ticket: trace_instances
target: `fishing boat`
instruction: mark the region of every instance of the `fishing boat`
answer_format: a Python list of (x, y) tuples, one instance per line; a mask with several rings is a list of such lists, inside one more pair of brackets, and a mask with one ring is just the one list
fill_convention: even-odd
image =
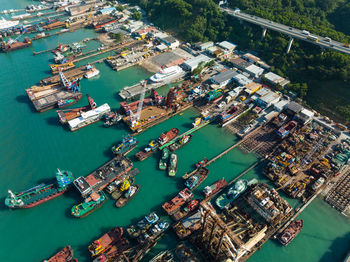
[(206, 158), (204, 158), (204, 159), (200, 161), (197, 163), (196, 164), (196, 168), (203, 167), (207, 164), (209, 160)]
[(188, 135), (185, 135), (178, 139), (176, 142), (169, 146), (169, 148), (171, 151), (175, 151), (181, 148), (190, 142), (192, 138), (192, 134)]
[(124, 196), (120, 197), (116, 202), (115, 206), (118, 208), (125, 206), (137, 193), (139, 191), (140, 185), (136, 185), (134, 186), (130, 186), (128, 190), (124, 194)]
[(138, 143), (135, 137), (133, 137), (129, 135), (128, 135), (124, 137), (123, 138), (120, 144), (113, 146), (112, 149), (113, 154), (122, 154), (126, 155), (130, 152), (136, 147)]
[(216, 205), (221, 209), (223, 209), (229, 206), (231, 202), (232, 202), (240, 196), (247, 188), (250, 185), (257, 183), (257, 180), (255, 179), (250, 180), (250, 181), (242, 179), (240, 179), (230, 188), (229, 189), (227, 193), (224, 193), (217, 198), (216, 201)]
[(74, 97), (70, 99), (66, 99), (58, 100), (57, 103), (58, 108), (63, 108), (67, 107), (76, 103), (82, 98), (82, 94), (80, 93), (78, 94)]
[(114, 258), (121, 254), (129, 249), (130, 245), (129, 246), (129, 241), (125, 238), (124, 237), (119, 240), (118, 240), (116, 244), (112, 245), (112, 247), (107, 250), (106, 250), (98, 256), (94, 258), (93, 262), (103, 262), (114, 261)]
[(84, 202), (77, 205), (74, 205), (71, 210), (71, 214), (75, 217), (80, 218), (82, 218), (88, 215), (94, 211), (101, 206), (105, 202), (106, 198), (105, 194), (101, 191), (97, 192), (92, 192), (89, 197), (86, 198)]
[(165, 221), (160, 221), (156, 223), (150, 228), (150, 229), (143, 233), (138, 236), (137, 241), (141, 244), (143, 244), (148, 241), (157, 241), (164, 233), (169, 227), (169, 223)]
[(74, 253), (72, 248), (70, 247), (72, 246), (66, 246), (60, 251), (48, 260), (44, 260), (43, 262), (72, 262), (75, 260), (74, 257)]
[(297, 221), (293, 221), (281, 234), (279, 234), (277, 238), (283, 246), (287, 246), (300, 232), (303, 227), (303, 220), (295, 220)]
[(175, 221), (181, 220), (182, 219), (188, 215), (199, 207), (199, 200), (193, 199), (192, 199), (185, 204), (181, 206), (181, 208), (172, 215), (171, 214), (171, 218)]
[(179, 133), (179, 129), (177, 128), (171, 128), (168, 132), (164, 133), (162, 133), (158, 139), (158, 142), (160, 145), (161, 146), (169, 142), (175, 138)]
[(137, 227), (140, 229), (147, 229), (154, 224), (159, 221), (159, 217), (155, 212), (151, 212), (151, 213), (147, 215), (141, 220), (137, 223)]
[(62, 171), (57, 168), (57, 171), (54, 183), (46, 184), (45, 183), (41, 184), (29, 189), (18, 193), (14, 193), (10, 190), (8, 190), (9, 196), (5, 198), (5, 205), (10, 208), (28, 208), (36, 206), (49, 200), (59, 196), (66, 192), (72, 183), (74, 179), (71, 171)]
[(115, 124), (119, 122), (121, 119), (122, 121), (122, 115), (119, 114), (115, 112), (111, 112), (107, 114), (104, 117), (105, 122), (104, 123), (104, 127), (110, 127)]
[(207, 168), (201, 167), (194, 173), (194, 174), (185, 180), (185, 185), (188, 189), (193, 190), (195, 189), (207, 178), (209, 171)]
[(169, 159), (169, 151), (167, 147), (165, 147), (162, 151), (162, 155), (159, 161), (159, 169), (162, 170), (166, 170), (168, 161)]
[(223, 188), (227, 186), (228, 183), (227, 182), (225, 179), (226, 178), (223, 178), (217, 181), (213, 184), (211, 186), (207, 186), (203, 189), (203, 193), (206, 198), (207, 198), (213, 195)]
[(171, 177), (175, 176), (177, 171), (178, 165), (178, 158), (176, 154), (175, 153), (171, 153), (170, 156), (168, 170), (168, 175)]
[(122, 180), (119, 180), (120, 182), (117, 187), (117, 188), (111, 195), (111, 196), (114, 200), (118, 200), (124, 193), (127, 189), (128, 190), (131, 185), (133, 185), (133, 184), (135, 180), (134, 178), (130, 178), (130, 179), (123, 178)]
[(193, 198), (193, 193), (187, 188), (185, 188), (177, 194), (177, 196), (162, 205), (163, 210), (169, 215), (171, 215), (175, 213), (180, 207)]
[(123, 234), (123, 228), (121, 227), (116, 227), (111, 230), (102, 236), (98, 239), (94, 241), (89, 245), (88, 249), (92, 257), (95, 257), (110, 249), (110, 248), (120, 240)]

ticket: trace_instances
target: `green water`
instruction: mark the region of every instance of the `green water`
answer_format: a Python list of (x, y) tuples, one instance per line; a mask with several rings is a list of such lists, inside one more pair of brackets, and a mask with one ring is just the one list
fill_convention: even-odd
[[(90, 30), (80, 30), (74, 33), (68, 33), (34, 42), (31, 48), (0, 55), (0, 175), (1, 179), (0, 188), (0, 261), (39, 261), (49, 257), (66, 245), (72, 245), (79, 261), (89, 261), (87, 247), (90, 242), (114, 226), (125, 226), (136, 221), (151, 211), (157, 211), (161, 213), (160, 206), (163, 202), (174, 196), (182, 187), (181, 175), (192, 169), (194, 163), (206, 157), (211, 158), (237, 140), (223, 129), (210, 125), (196, 132), (189, 145), (179, 150), (179, 170), (176, 178), (167, 178), (166, 173), (157, 170), (158, 158), (157, 154), (142, 162), (135, 162), (135, 166), (141, 171), (136, 178), (136, 183), (141, 185), (140, 191), (130, 203), (121, 209), (116, 209), (112, 200), (107, 201), (104, 206), (84, 219), (76, 219), (70, 216), (70, 208), (81, 200), (75, 191), (31, 209), (21, 210), (9, 210), (2, 204), (8, 189), (20, 191), (30, 187), (54, 176), (56, 167), (72, 170), (76, 177), (85, 176), (111, 158), (110, 147), (119, 141), (127, 131), (123, 125), (104, 129), (102, 123), (97, 123), (72, 133), (59, 124), (54, 110), (43, 113), (35, 113), (25, 94), (24, 90), (48, 75), (48, 64), (53, 54), (48, 53), (32, 57), (32, 52), (56, 47), (57, 42), (69, 43), (96, 35)], [(301, 214), (305, 222), (304, 230), (286, 249), (271, 240), (249, 260), (252, 261), (340, 261), (349, 247), (350, 222), (318, 199)], [(101, 73), (99, 77), (81, 82), (83, 93), (89, 93), (99, 105), (106, 102), (113, 108), (117, 108), (120, 101), (117, 94), (123, 86), (133, 84), (149, 76), (148, 72), (140, 68), (133, 68), (118, 72), (113, 71), (105, 64), (96, 64)], [(229, 181), (256, 161), (255, 155), (241, 153), (237, 148), (211, 165), (209, 177), (196, 191), (200, 192), (206, 185), (224, 177)], [(177, 126), (181, 132), (189, 129), (194, 118), (198, 114), (193, 110), (188, 110), (182, 115), (176, 116), (138, 136), (139, 146), (133, 153), (164, 131)], [(175, 247), (174, 233), (170, 232), (150, 253), (154, 255), (162, 249)], [(0, 0), (1, 9), (17, 8), (25, 6), (32, 1), (16, 0), (10, 1)], [(258, 168), (245, 175), (247, 178), (260, 177)], [(86, 105), (87, 101), (84, 97), (76, 106)], [(90, 42), (88, 49), (96, 48), (97, 42)]]

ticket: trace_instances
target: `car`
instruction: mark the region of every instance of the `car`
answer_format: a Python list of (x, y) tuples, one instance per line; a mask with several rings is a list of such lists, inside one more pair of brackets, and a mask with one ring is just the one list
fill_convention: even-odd
[(223, 101), (217, 105), (218, 108), (222, 108), (227, 104), (225, 103), (227, 102)]
[(293, 30), (293, 28), (291, 27), (288, 28), (291, 30)]

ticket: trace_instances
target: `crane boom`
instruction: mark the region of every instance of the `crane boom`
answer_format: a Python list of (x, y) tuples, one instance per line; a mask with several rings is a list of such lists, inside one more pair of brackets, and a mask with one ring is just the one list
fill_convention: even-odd
[(145, 80), (143, 84), (143, 87), (141, 92), (140, 99), (138, 106), (138, 108), (136, 116), (136, 121), (138, 122), (140, 120), (141, 112), (143, 105), (146, 89), (147, 84), (147, 80)]

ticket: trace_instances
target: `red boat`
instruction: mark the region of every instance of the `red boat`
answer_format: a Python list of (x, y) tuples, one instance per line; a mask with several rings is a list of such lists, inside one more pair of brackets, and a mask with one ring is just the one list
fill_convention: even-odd
[(71, 246), (67, 246), (64, 248), (59, 252), (55, 255), (49, 259), (48, 260), (44, 260), (44, 262), (72, 262), (77, 260), (73, 258), (74, 254), (72, 249)]
[(22, 49), (32, 45), (32, 44), (31, 40), (27, 37), (25, 37), (23, 42), (21, 42), (10, 39), (9, 40), (8, 42), (2, 42), (1, 44), (1, 48), (3, 52), (8, 52), (13, 51), (18, 49)]
[(202, 167), (206, 166), (205, 165), (209, 160), (206, 158), (204, 158), (204, 159), (197, 163), (196, 164), (196, 168)]
[(187, 203), (187, 204), (182, 206), (178, 211), (174, 213), (174, 214), (170, 217), (176, 221), (182, 219), (188, 215), (198, 207), (200, 202), (198, 200), (194, 199), (193, 199), (188, 202)]
[(173, 128), (166, 133), (162, 133), (158, 139), (156, 140), (158, 141), (153, 140), (142, 150), (135, 154), (136, 158), (140, 161), (142, 161), (146, 159), (150, 156), (161, 146), (167, 143), (176, 137), (179, 133), (179, 129), (175, 128)]
[(120, 240), (107, 251), (97, 257), (92, 261), (95, 262), (104, 262), (111, 261), (110, 259), (114, 258), (118, 255), (128, 250), (129, 248), (129, 241), (125, 238), (121, 238)]
[(303, 227), (303, 220), (295, 220), (297, 221), (293, 221), (278, 237), (278, 239), (282, 245), (287, 246), (299, 233)]
[(95, 257), (104, 253), (108, 251), (114, 245), (120, 240), (123, 234), (123, 228), (121, 227), (116, 227), (111, 230), (98, 239), (92, 242), (92, 243), (88, 248), (90, 253), (92, 257)]
[(237, 106), (233, 106), (231, 107), (227, 110), (223, 112), (219, 115), (219, 119), (222, 123), (226, 122), (234, 117), (236, 115), (234, 114), (238, 109), (238, 107)]
[(187, 188), (183, 189), (185, 190), (180, 191), (176, 197), (169, 201), (163, 204), (162, 207), (168, 215), (171, 215), (178, 211), (181, 206), (189, 200), (192, 199), (193, 195), (191, 191)]
[(223, 188), (227, 186), (228, 183), (227, 182), (225, 179), (226, 178), (223, 178), (217, 181), (213, 184), (211, 186), (207, 186), (203, 189), (203, 193), (206, 198), (207, 198), (213, 195)]

